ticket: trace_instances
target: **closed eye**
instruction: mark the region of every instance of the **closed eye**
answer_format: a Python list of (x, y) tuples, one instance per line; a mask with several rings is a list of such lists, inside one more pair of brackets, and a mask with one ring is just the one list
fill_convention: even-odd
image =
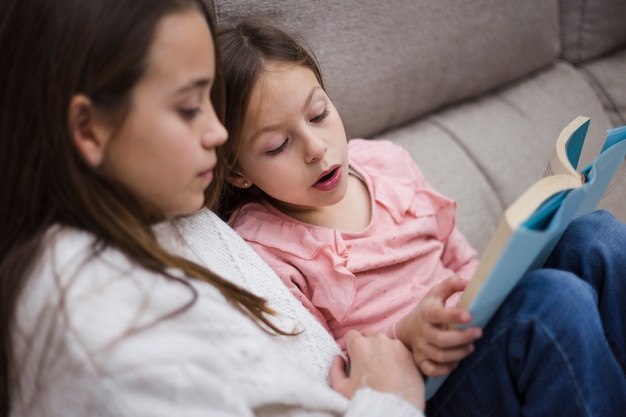
[(326, 118), (329, 114), (329, 113), (328, 109), (324, 109), (324, 111), (311, 119), (310, 120), (311, 123), (316, 123), (320, 122)]
[(194, 108), (180, 109), (178, 110), (182, 117), (188, 120), (191, 120), (197, 116), (200, 112), (201, 111), (200, 107), (196, 107)]
[(266, 152), (267, 155), (270, 156), (274, 156), (279, 154), (284, 151), (289, 143), (289, 138), (286, 138), (281, 144), (281, 145), (276, 148)]

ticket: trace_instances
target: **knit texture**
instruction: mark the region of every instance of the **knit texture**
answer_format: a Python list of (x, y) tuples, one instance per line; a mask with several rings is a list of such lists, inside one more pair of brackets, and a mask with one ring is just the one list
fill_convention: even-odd
[[(308, 367), (321, 379), (327, 380), (328, 370), (334, 356), (341, 353), (338, 347), (329, 334), (289, 291), (272, 270), (245, 241), (211, 211), (204, 209), (192, 215), (179, 219), (175, 225), (177, 230), (173, 230), (166, 225), (162, 225), (159, 235), (163, 244), (179, 254), (193, 260), (246, 289), (267, 299), (271, 308), (278, 313), (273, 322), (284, 330), (303, 331), (298, 337), (274, 336), (283, 339), (281, 343), (293, 358), (298, 358), (301, 365)], [(305, 359), (300, 357), (304, 351), (308, 352)]]
[[(337, 348), (322, 330), (313, 335), (315, 327), (299, 314), (295, 307), (282, 306), (278, 294), (273, 305), (285, 313), (276, 324), (310, 326), (302, 335), (288, 338), (271, 337), (249, 318), (234, 308), (211, 284), (186, 279), (178, 270), (168, 271), (174, 279), (150, 272), (134, 264), (123, 253), (109, 247), (94, 253), (94, 239), (89, 233), (53, 226), (20, 297), (13, 335), (17, 377), (11, 393), (11, 417), (65, 417), (268, 416), (352, 416), (421, 415), (419, 411), (393, 394), (383, 394), (363, 388), (351, 402), (334, 391), (324, 382), (322, 369)], [(208, 234), (200, 253), (205, 253), (210, 267), (225, 274), (240, 270), (250, 283), (263, 281), (263, 269), (257, 257), (247, 259), (246, 250), (230, 238), (227, 226), (210, 214), (200, 212), (200, 218), (206, 215), (207, 222), (194, 225)], [(167, 237), (172, 226), (161, 226), (161, 232)], [(261, 285), (268, 293), (280, 289)], [(279, 282), (277, 278), (267, 274), (265, 280)]]

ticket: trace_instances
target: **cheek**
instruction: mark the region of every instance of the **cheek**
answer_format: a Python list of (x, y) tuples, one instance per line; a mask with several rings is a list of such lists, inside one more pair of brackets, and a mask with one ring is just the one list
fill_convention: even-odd
[(297, 173), (293, 167), (295, 166), (287, 160), (283, 158), (283, 160), (274, 159), (270, 160), (265, 163), (259, 163), (254, 166), (249, 166), (245, 172), (249, 173), (248, 178), (265, 192), (271, 195), (277, 190), (283, 190), (298, 180)]
[(168, 165), (172, 164), (176, 165), (177, 161), (181, 163), (188, 163), (198, 159), (202, 152), (199, 145), (200, 139), (180, 122), (176, 120), (162, 118), (161, 120), (156, 121), (142, 131), (136, 133), (142, 137), (142, 145), (146, 153), (152, 151), (155, 157), (164, 159), (163, 164)]
[(144, 181), (159, 180), (166, 184), (173, 182), (182, 177), (188, 176), (190, 170), (196, 169), (196, 164), (199, 158), (200, 152), (196, 146), (193, 136), (176, 124), (163, 118), (160, 120), (154, 119), (151, 123), (135, 125), (136, 129), (130, 129), (127, 133), (130, 138), (125, 145), (118, 150), (117, 156), (125, 161), (129, 168), (144, 177)]
[(333, 137), (337, 138), (337, 140), (343, 141), (347, 141), (347, 138), (344, 126), (343, 125), (341, 118), (337, 115), (336, 119), (332, 125), (331, 129), (332, 129), (334, 133)]
[(286, 162), (281, 163), (272, 161), (267, 163), (260, 163), (247, 170), (251, 175), (250, 176), (254, 181), (259, 183), (280, 182), (285, 173), (290, 172), (290, 164)]

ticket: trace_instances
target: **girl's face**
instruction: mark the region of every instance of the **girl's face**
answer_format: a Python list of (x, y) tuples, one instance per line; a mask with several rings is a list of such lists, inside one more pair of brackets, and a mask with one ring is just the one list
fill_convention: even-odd
[(194, 10), (167, 16), (158, 24), (149, 53), (146, 73), (133, 90), (130, 111), (121, 127), (108, 132), (110, 138), (104, 150), (100, 171), (106, 176), (120, 182), (143, 201), (154, 205), (168, 215), (186, 214), (199, 209), (204, 201), (204, 191), (213, 178), (213, 170), (216, 164), (216, 147), (226, 141), (228, 134), (217, 118), (210, 99), (210, 91), (215, 75), (214, 44), (207, 24), (202, 15)]
[(338, 203), (345, 196), (348, 180), (347, 138), (341, 118), (311, 70), (296, 64), (276, 62), (267, 62), (263, 71), (252, 90), (241, 135), (241, 148), (236, 171), (228, 180), (239, 188), (254, 184), (271, 197), (279, 201), (281, 209), (289, 214), (293, 212), (314, 210)]

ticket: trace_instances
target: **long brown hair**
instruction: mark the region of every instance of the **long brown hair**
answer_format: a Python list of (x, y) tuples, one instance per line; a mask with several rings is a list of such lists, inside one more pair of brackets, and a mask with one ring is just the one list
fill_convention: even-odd
[(215, 179), (207, 189), (206, 205), (216, 212), (225, 221), (240, 207), (246, 203), (263, 197), (263, 193), (255, 186), (245, 189), (236, 187), (226, 182), (227, 175), (236, 168), (241, 143), (240, 136), (252, 89), (264, 69), (264, 63), (270, 61), (291, 63), (303, 66), (312, 70), (323, 89), (324, 87), (321, 71), (314, 55), (300, 36), (296, 33), (280, 27), (263, 18), (249, 18), (230, 28), (223, 28), (218, 31), (217, 41), (222, 57), (226, 90), (226, 104), (225, 125), (230, 139), (218, 149), (218, 162)]
[[(133, 88), (145, 73), (147, 56), (157, 24), (165, 15), (194, 8), (204, 14), (213, 35), (215, 23), (202, 0), (3, 0), (0, 4), (0, 148), (0, 342), (0, 415), (7, 415), (10, 408), (11, 387), (17, 382), (12, 347), (12, 332), (17, 301), (46, 231), (55, 223), (91, 232), (96, 238), (94, 254), (103, 247), (117, 248), (142, 267), (174, 280), (166, 271), (171, 267), (182, 270), (187, 276), (206, 281), (218, 288), (230, 302), (259, 323), (283, 335), (266, 317), (271, 311), (264, 300), (242, 289), (200, 266), (169, 253), (159, 245), (151, 228), (155, 220), (162, 220), (164, 216), (141, 205), (130, 192), (97, 176), (82, 160), (69, 138), (68, 109), (71, 98), (76, 94), (87, 95), (97, 108), (121, 123), (129, 110)], [(216, 78), (211, 97), (219, 116), (224, 114), (224, 89), (219, 51), (216, 51)], [(180, 313), (195, 301), (195, 290), (190, 286), (193, 296), (189, 304), (180, 308)]]

